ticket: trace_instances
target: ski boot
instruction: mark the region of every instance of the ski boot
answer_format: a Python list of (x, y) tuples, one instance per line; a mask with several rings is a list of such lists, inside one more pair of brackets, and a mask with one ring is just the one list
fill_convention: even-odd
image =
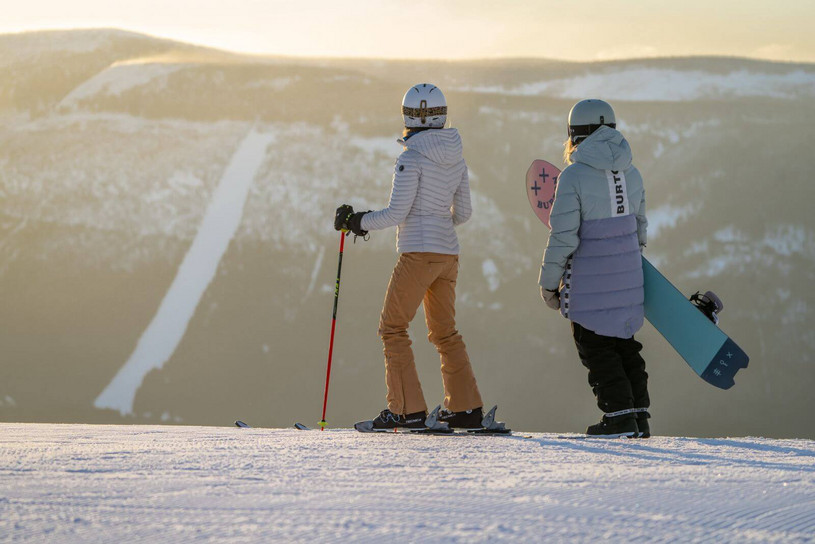
[(451, 428), (466, 429), (473, 429), (482, 427), (481, 423), (483, 418), (483, 411), (481, 406), (467, 411), (454, 412), (446, 409), (441, 410), (438, 417), (439, 421), (447, 423)]
[(625, 414), (625, 415), (609, 417), (604, 415), (600, 423), (589, 426), (586, 431), (586, 435), (591, 438), (619, 438), (623, 437), (630, 438), (637, 438), (640, 433), (637, 424), (637, 420), (633, 414)]
[(506, 429), (504, 422), (495, 422), (495, 413), (498, 406), (494, 406), (484, 417), (482, 407), (480, 407), (466, 411), (454, 412), (444, 409), (439, 414), (439, 421), (447, 423), (450, 427), (464, 430), (469, 433), (482, 434), (511, 434), (511, 429)]
[(709, 291), (702, 294), (698, 291), (689, 298), (690, 302), (715, 324), (718, 324), (719, 319), (718, 314), (722, 312), (724, 307), (722, 302), (713, 292)]
[(361, 432), (409, 432), (416, 433), (449, 434), (454, 431), (446, 423), (438, 422), (438, 414), (441, 407), (436, 407), (429, 416), (423, 411), (404, 415), (392, 413), (389, 409), (383, 410), (375, 419), (356, 423), (353, 428)]

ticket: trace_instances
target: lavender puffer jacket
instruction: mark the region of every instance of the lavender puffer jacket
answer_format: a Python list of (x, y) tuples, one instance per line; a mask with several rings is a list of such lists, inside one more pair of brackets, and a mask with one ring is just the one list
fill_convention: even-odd
[(641, 328), (644, 318), (643, 276), (640, 249), (646, 242), (645, 192), (641, 175), (633, 165), (630, 146), (620, 132), (609, 127), (601, 127), (579, 145), (572, 155), (573, 164), (561, 172), (550, 218), (552, 228), (543, 258), (539, 284), (547, 290), (561, 289), (561, 314), (597, 334), (629, 339)]

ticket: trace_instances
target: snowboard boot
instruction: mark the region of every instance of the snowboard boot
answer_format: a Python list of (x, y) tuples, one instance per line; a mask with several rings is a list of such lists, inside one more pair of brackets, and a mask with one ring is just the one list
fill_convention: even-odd
[(404, 415), (394, 414), (388, 409), (384, 409), (376, 418), (372, 420), (372, 431), (378, 431), (393, 430), (397, 428), (416, 429), (426, 429), (425, 422), (427, 415), (425, 411)]
[(627, 415), (611, 417), (603, 416), (601, 422), (588, 427), (586, 433), (589, 437), (604, 438), (618, 438), (622, 437), (635, 438), (639, 436), (639, 431), (636, 418), (631, 414), (625, 414)]
[(467, 411), (454, 412), (444, 409), (439, 412), (438, 421), (447, 423), (449, 427), (453, 428), (470, 429), (475, 429), (482, 428), (483, 412), (482, 407), (478, 407)]
[(648, 420), (651, 416), (645, 409), (641, 409), (637, 414), (636, 420), (639, 433), (639, 438), (651, 438), (650, 427)]

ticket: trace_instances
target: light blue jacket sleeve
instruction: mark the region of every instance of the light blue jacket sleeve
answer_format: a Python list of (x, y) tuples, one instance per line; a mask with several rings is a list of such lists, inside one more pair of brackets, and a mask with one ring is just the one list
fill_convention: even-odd
[(539, 278), (539, 285), (548, 290), (557, 290), (565, 269), (568, 258), (576, 251), (580, 242), (578, 234), (581, 222), (580, 200), (575, 177), (569, 173), (568, 168), (560, 175), (550, 218), (551, 231), (543, 257), (543, 262)]

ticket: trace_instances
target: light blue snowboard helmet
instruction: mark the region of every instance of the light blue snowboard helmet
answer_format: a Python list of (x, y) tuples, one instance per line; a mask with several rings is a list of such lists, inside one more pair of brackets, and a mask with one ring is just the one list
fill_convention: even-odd
[(586, 99), (575, 104), (570, 111), (568, 118), (568, 131), (570, 140), (574, 144), (578, 144), (601, 126), (608, 126), (612, 128), (616, 128), (616, 119), (615, 114), (612, 108), (607, 102), (597, 99)]

